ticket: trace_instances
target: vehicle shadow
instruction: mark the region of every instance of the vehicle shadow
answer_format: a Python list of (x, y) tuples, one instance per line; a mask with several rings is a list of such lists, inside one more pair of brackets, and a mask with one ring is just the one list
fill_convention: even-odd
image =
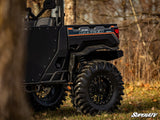
[(69, 117), (73, 116), (72, 117), (80, 115), (83, 115), (79, 112), (76, 112), (78, 111), (74, 108), (70, 106), (64, 107), (64, 106), (59, 109), (55, 110), (49, 110), (41, 112), (36, 112), (33, 114), (33, 118), (36, 119), (40, 120), (38, 119), (41, 118), (42, 119), (47, 117), (48, 119), (48, 117), (51, 118), (57, 118), (62, 119), (63, 117), (67, 117), (65, 118)]
[(72, 116), (83, 115), (79, 112), (77, 112), (77, 110), (75, 108), (71, 107), (63, 107), (55, 111), (52, 111), (52, 114), (55, 116), (63, 116), (67, 117)]

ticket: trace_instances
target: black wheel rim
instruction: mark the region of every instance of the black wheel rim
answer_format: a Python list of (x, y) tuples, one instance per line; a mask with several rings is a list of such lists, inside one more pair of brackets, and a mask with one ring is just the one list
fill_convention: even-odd
[[(45, 96), (37, 95), (37, 93), (34, 93), (34, 96), (37, 102), (43, 106), (49, 107), (54, 105), (55, 104), (56, 104), (59, 99), (59, 98), (61, 95), (60, 94), (62, 93), (62, 89), (61, 88), (63, 87), (58, 86), (50, 88), (48, 89), (50, 89), (48, 93), (47, 92)], [(44, 89), (40, 89), (42, 90), (39, 92), (43, 92), (44, 91), (45, 93)], [(44, 87), (45, 89), (48, 87)]]
[(89, 97), (92, 102), (97, 105), (103, 105), (107, 104), (110, 100), (112, 96), (113, 92), (113, 87), (111, 81), (110, 82), (111, 77), (108, 75), (96, 75), (96, 77), (95, 75), (91, 81), (90, 79), (89, 88), (88, 86), (88, 91)]

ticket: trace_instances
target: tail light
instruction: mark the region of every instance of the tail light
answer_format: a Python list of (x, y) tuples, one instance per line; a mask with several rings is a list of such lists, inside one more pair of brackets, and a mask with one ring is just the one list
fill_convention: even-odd
[(118, 38), (119, 38), (119, 29), (114, 29), (114, 31)]

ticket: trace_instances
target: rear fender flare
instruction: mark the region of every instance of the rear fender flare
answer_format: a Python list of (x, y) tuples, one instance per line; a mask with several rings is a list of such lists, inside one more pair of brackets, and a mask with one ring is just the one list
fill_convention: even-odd
[[(121, 49), (120, 51), (118, 47), (113, 48), (103, 45), (96, 45), (94, 46), (89, 46), (82, 50), (83, 51), (78, 52), (74, 52), (70, 54), (70, 63), (69, 63), (70, 65), (69, 66), (70, 80), (72, 83), (72, 77), (74, 69), (75, 71), (75, 67), (77, 63), (77, 61), (76, 60), (81, 57), (84, 56), (82, 57), (88, 58), (89, 62), (90, 61), (94, 59), (100, 59), (108, 61), (113, 60), (119, 58), (123, 56), (123, 52)], [(109, 58), (109, 54), (111, 55)], [(107, 51), (102, 51), (105, 50)], [(99, 54), (100, 53), (102, 54)]]

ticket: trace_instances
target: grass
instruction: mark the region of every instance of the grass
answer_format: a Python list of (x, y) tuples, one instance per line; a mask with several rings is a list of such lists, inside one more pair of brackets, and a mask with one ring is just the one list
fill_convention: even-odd
[(160, 83), (158, 82), (154, 84), (146, 84), (139, 82), (137, 82), (133, 84), (135, 85), (129, 83), (125, 83), (124, 87), (125, 87), (123, 99), (122, 104), (123, 105), (119, 106), (119, 110), (117, 110), (113, 113), (104, 113), (101, 115), (92, 116), (88, 115), (84, 115), (80, 113), (76, 112), (77, 111), (73, 108), (69, 97), (67, 97), (67, 99), (63, 106), (61, 106), (61, 108), (55, 111), (48, 111), (41, 113), (35, 113), (33, 116), (34, 119), (39, 120), (121, 120), (140, 119), (145, 119), (147, 118), (131, 118), (131, 114), (132, 116), (133, 112), (144, 113), (159, 113), (157, 117), (155, 118), (148, 118), (146, 119), (149, 120), (160, 120)]

